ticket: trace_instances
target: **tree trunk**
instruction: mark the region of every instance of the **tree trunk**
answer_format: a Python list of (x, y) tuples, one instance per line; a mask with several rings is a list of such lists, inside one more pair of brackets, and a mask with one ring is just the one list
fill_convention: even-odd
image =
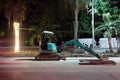
[(78, 36), (78, 21), (75, 21), (73, 22), (74, 26), (74, 39), (77, 40), (78, 38), (77, 34)]
[(74, 24), (74, 39), (77, 40), (78, 39), (78, 35), (77, 37), (78, 33), (78, 28), (79, 24), (78, 19), (78, 11), (79, 13), (78, 8), (77, 6), (74, 13), (75, 17), (75, 20), (73, 24)]
[(112, 42), (112, 38), (110, 38), (112, 37), (108, 38), (109, 45), (109, 49), (111, 53), (113, 53)]
[(9, 16), (8, 23), (8, 28), (9, 32), (11, 29), (11, 22), (9, 21), (11, 21)]

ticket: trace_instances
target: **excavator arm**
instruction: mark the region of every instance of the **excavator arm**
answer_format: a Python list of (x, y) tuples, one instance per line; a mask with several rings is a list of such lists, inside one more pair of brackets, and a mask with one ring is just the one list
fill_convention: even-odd
[(71, 40), (64, 43), (66, 44), (64, 45), (69, 46), (71, 44), (75, 45), (83, 49), (88, 52), (92, 55), (98, 58), (99, 60), (100, 58), (100, 56), (95, 52), (91, 49), (87, 47), (83, 44), (81, 43), (77, 40)]

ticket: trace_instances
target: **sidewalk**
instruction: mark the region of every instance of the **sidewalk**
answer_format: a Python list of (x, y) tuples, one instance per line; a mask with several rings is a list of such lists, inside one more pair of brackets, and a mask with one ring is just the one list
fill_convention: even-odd
[[(108, 49), (110, 48), (93, 48), (95, 49), (91, 49), (98, 53), (105, 53), (110, 50)], [(113, 48), (113, 50), (116, 54), (117, 51), (117, 48)]]
[[(0, 61), (8, 61), (6, 62), (10, 61), (8, 62), (15, 61), (27, 62), (31, 61), (29, 62), (34, 61), (35, 61), (35, 58), (33, 57), (0, 57)], [(75, 62), (79, 63), (79, 60), (83, 60), (87, 59), (88, 61), (88, 59), (92, 60), (96, 59), (97, 61), (97, 58), (95, 57), (68, 57), (67, 56), (66, 61), (62, 60), (56, 62), (70, 62), (71, 63), (73, 62), (77, 63)], [(112, 60), (118, 64), (120, 64), (120, 57), (110, 57), (107, 59)], [(46, 60), (45, 62), (47, 62)], [(48, 62), (50, 62), (49, 60)], [(37, 62), (38, 62), (38, 61), (37, 60)], [(55, 62), (55, 61), (54, 60), (54, 62)]]

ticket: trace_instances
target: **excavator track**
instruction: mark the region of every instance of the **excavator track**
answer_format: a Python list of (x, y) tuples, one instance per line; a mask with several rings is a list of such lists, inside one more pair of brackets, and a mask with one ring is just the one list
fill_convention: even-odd
[(37, 56), (36, 55), (35, 60), (42, 61), (48, 60), (52, 61), (56, 60), (60, 60), (60, 56), (55, 54), (41, 54)]

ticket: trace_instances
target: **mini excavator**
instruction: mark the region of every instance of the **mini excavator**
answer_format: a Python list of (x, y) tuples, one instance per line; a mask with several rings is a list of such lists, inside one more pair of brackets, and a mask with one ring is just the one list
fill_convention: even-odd
[[(63, 54), (58, 53), (57, 46), (56, 48), (56, 43), (54, 39), (55, 39), (55, 36), (53, 32), (49, 31), (43, 31), (42, 34), (42, 38), (40, 47), (41, 49), (40, 53), (36, 56), (35, 55), (35, 60), (59, 60), (63, 59), (61, 60), (66, 60), (66, 56)], [(107, 56), (100, 56), (95, 52), (91, 49), (87, 47), (83, 44), (81, 43), (77, 40), (73, 40), (75, 39), (67, 41), (64, 43), (64, 46), (68, 46), (72, 44), (73, 45), (75, 45), (81, 48), (82, 49), (83, 49), (88, 52), (92, 55), (98, 58), (99, 59), (88, 59), (80, 60), (80, 63), (78, 64), (83, 65), (115, 65), (116, 63), (114, 61), (110, 60), (109, 61)], [(106, 59), (103, 58), (107, 57), (106, 58)]]

